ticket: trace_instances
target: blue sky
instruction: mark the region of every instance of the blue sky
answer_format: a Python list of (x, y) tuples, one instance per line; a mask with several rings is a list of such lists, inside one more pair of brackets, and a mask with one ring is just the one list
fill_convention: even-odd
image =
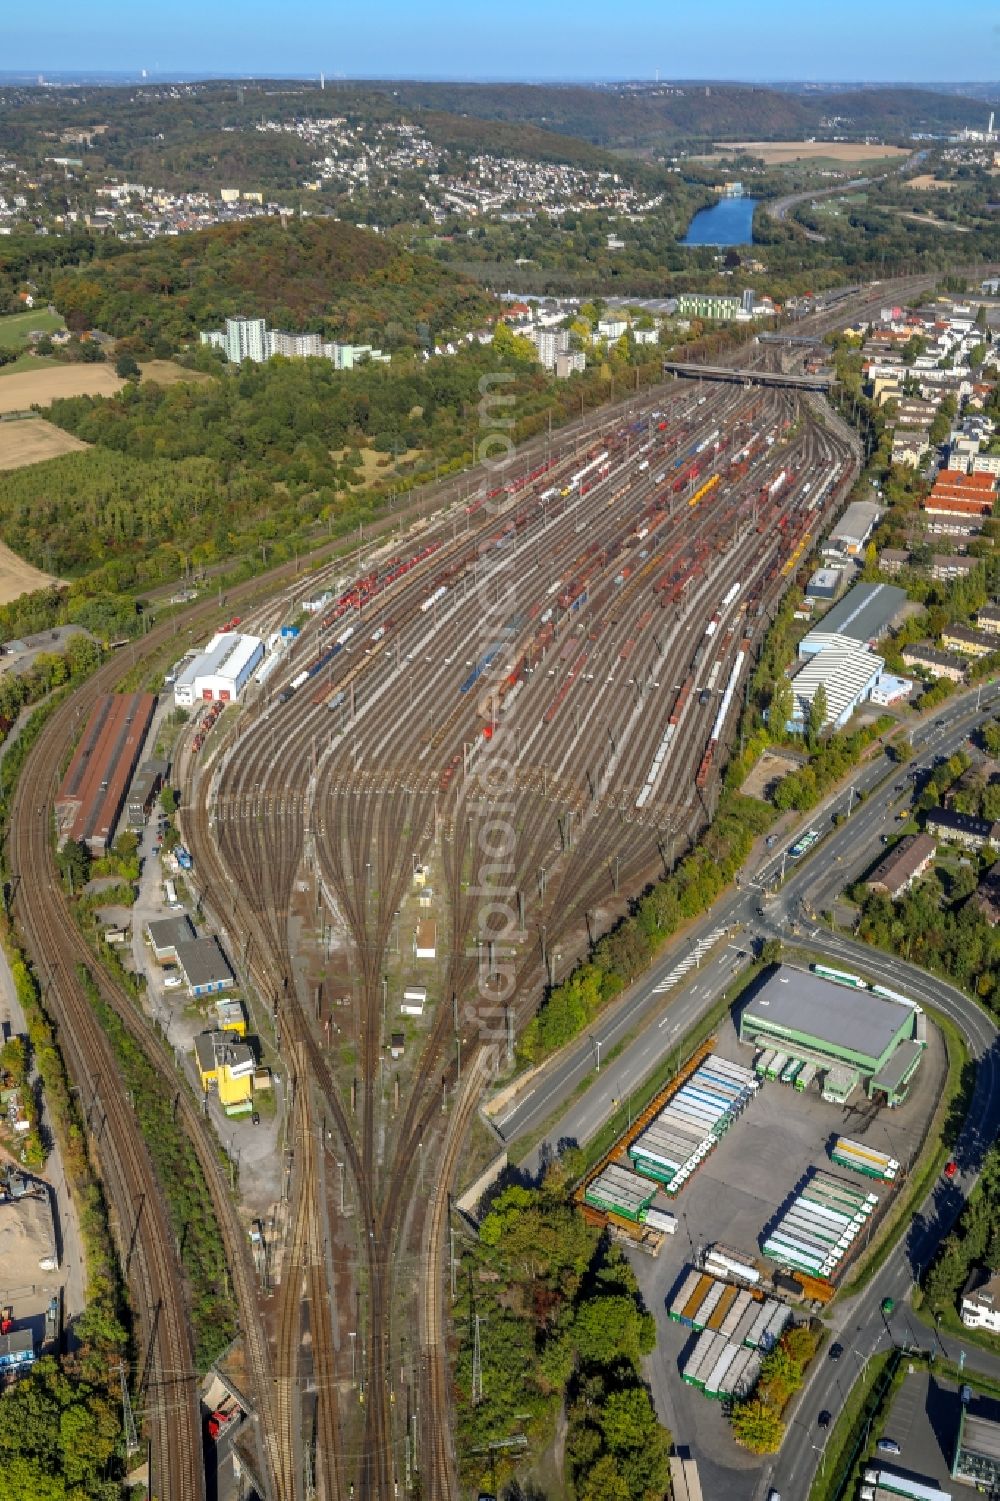
[(926, 0), (838, 0), (821, 6), (806, 0), (711, 0), (706, 4), (637, 0), (624, 5), (601, 0), (507, 0), (501, 4), (470, 0), (241, 0), (75, 0), (37, 0), (5, 8), (2, 68), (58, 71), (87, 69), (238, 74), (316, 73), (353, 76), (468, 78), (649, 78), (658, 67), (662, 76), (753, 79), (990, 80), (1000, 79), (1000, 28), (996, 3), (962, 0), (945, 8)]

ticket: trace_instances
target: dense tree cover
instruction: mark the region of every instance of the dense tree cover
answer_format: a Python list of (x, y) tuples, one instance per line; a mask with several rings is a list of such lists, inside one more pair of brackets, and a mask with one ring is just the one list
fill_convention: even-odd
[(986, 1153), (980, 1178), (954, 1228), (942, 1242), (924, 1277), (923, 1286), (924, 1299), (933, 1309), (955, 1308), (958, 1296), (970, 1273), (976, 1269), (1000, 1270), (1000, 1152), (994, 1144)]
[(985, 1000), (996, 1011), (1000, 1000), (1000, 929), (994, 927), (969, 894), (971, 882), (956, 872), (946, 893), (941, 879), (935, 874), (923, 878), (895, 903), (885, 896), (871, 892), (864, 900), (857, 931), (860, 938), (941, 974)]
[(90, 637), (81, 635), (70, 638), (62, 652), (41, 652), (35, 658), (31, 667), (22, 673), (7, 672), (0, 676), (0, 721), (13, 722), (23, 708), (38, 701), (51, 691), (64, 685), (78, 683), (96, 669), (100, 661), (100, 649)]
[(850, 769), (858, 764), (864, 753), (892, 723), (891, 717), (884, 716), (875, 723), (852, 733), (837, 732), (820, 741), (813, 733), (813, 752), (805, 765), (784, 777), (775, 790), (773, 797), (774, 807), (781, 812), (791, 809), (806, 811), (816, 805), (821, 799)]
[(30, 227), (0, 238), (0, 314), (24, 311), (16, 295), (30, 281), (47, 296), (52, 284), (67, 268), (84, 265), (92, 259), (98, 247), (98, 238), (82, 231), (75, 231), (66, 235), (40, 237)]
[[(127, 1338), (122, 1322), (122, 1292), (101, 1188), (91, 1168), (85, 1135), (33, 972), (15, 944), (5, 917), (1, 919), (0, 933), (27, 1028), (28, 1052), (41, 1080), (50, 1121), (60, 1142), (65, 1179), (78, 1211), (89, 1304), (72, 1325), (77, 1349), (59, 1362), (46, 1358), (0, 1395), (0, 1493), (16, 1501), (118, 1501), (123, 1468), (120, 1452), (120, 1392), (117, 1376), (118, 1361), (127, 1355)], [(8, 751), (1, 770), (9, 777), (8, 764), (22, 759)], [(6, 790), (2, 819), (6, 825)]]
[(773, 822), (774, 812), (758, 800), (729, 792), (722, 798), (714, 820), (696, 847), (662, 880), (655, 883), (634, 902), (630, 914), (595, 944), (588, 958), (576, 966), (566, 980), (548, 990), (536, 1015), (523, 1032), (518, 1045), (518, 1056), (525, 1062), (535, 1062), (577, 1036), (591, 1022), (600, 1009), (646, 968), (662, 945), (682, 923), (708, 910), (745, 860), (754, 841)]
[(163, 237), (136, 245), (108, 239), (83, 271), (67, 273), (54, 283), (53, 299), (71, 329), (99, 328), (127, 342), (131, 352), (167, 352), (198, 338), (199, 330), (221, 326), (227, 314), (264, 317), (272, 327), (320, 332), (326, 337), (412, 348), (440, 333), (477, 326), (489, 316), (494, 305), (478, 288), (426, 258), (412, 256), (373, 234), (332, 218), (282, 221), (273, 218), (230, 224), (176, 237)]
[(785, 1429), (782, 1413), (793, 1395), (803, 1384), (805, 1368), (815, 1355), (818, 1345), (818, 1335), (808, 1325), (797, 1325), (788, 1329), (777, 1344), (763, 1359), (757, 1388), (750, 1397), (734, 1404), (731, 1416), (733, 1435), (742, 1446), (756, 1454), (775, 1453), (781, 1445)]
[(94, 575), (75, 580), (66, 587), (45, 587), (20, 596), (0, 607), (0, 639), (5, 641), (44, 630), (55, 625), (75, 623), (92, 632), (102, 644), (125, 638), (138, 632), (144, 623), (135, 599), (129, 595), (102, 592), (102, 573), (99, 569)]
[[(458, 1417), (458, 1455), (464, 1481), (485, 1483), (490, 1467), (487, 1446), (524, 1431), (536, 1452), (552, 1440), (560, 1409), (567, 1409), (566, 1463), (577, 1501), (660, 1501), (668, 1482), (669, 1436), (659, 1424), (637, 1366), (655, 1344), (655, 1321), (643, 1308), (630, 1264), (568, 1202), (563, 1170), (556, 1165), (539, 1188), (508, 1187), (496, 1197), (482, 1223), (478, 1243), (462, 1256), (459, 1302), (454, 1313), (458, 1344), (455, 1375)], [(475, 1315), (480, 1317), (483, 1401), (473, 1405), (471, 1383)], [(509, 1470), (510, 1456), (496, 1468)]]
[(850, 129), (837, 134), (909, 135), (919, 121), (921, 129), (932, 129), (931, 120), (943, 127), (975, 124), (982, 117), (982, 106), (969, 98), (901, 88), (800, 95), (756, 86), (713, 84), (710, 89), (691, 84), (633, 89), (592, 89), (578, 84), (556, 88), (547, 85), (393, 82), (384, 86), (402, 107), (415, 106), (511, 122), (523, 121), (604, 145), (627, 149), (689, 140), (804, 139), (821, 133), (830, 115), (850, 119)]
[(0, 1485), (5, 1501), (120, 1501), (123, 1467), (117, 1449), (120, 1437), (119, 1414), (112, 1374), (91, 1359), (58, 1362), (47, 1356), (7, 1389), (0, 1399)]
[[(191, 1142), (177, 1118), (172, 1097), (165, 1089), (156, 1068), (103, 999), (87, 968), (78, 965), (78, 975), (118, 1060), (122, 1075), (134, 1098), (137, 1119), (164, 1195), (168, 1217), (178, 1242), (180, 1259), (188, 1287), (195, 1360), (199, 1370), (205, 1370), (228, 1345), (236, 1333), (235, 1310), (230, 1292), (221, 1236), (204, 1175)], [(187, 1086), (178, 1081), (178, 1090)]]
[[(214, 381), (168, 386), (128, 383), (115, 397), (75, 398), (54, 403), (52, 419), (95, 447), (0, 476), (0, 528), (10, 545), (46, 569), (82, 579), (67, 614), (105, 635), (95, 621), (126, 589), (139, 589), (204, 566), (253, 554), (261, 564), (292, 556), (293, 549), (368, 521), (391, 490), (397, 494), (427, 479), (437, 464), (443, 474), (472, 462), (480, 429), (480, 379), (502, 368), (513, 377), (504, 390), (515, 402), (514, 442), (540, 432), (550, 413), (555, 424), (608, 396), (608, 376), (596, 368), (569, 382), (554, 383), (536, 362), (477, 345), (448, 358), (339, 372), (322, 360), (281, 361), (224, 372)], [(613, 355), (606, 371), (648, 380), (657, 375), (658, 361), (630, 368)], [(384, 457), (364, 487), (360, 446), (371, 447)], [(410, 449), (429, 456), (396, 463)], [(0, 610), (0, 628), (10, 619)]]
[[(895, 902), (883, 895), (870, 892), (864, 882), (857, 883), (850, 893), (861, 905), (858, 933), (868, 942), (904, 956), (947, 977), (980, 997), (995, 1010), (1000, 1006), (1000, 933), (972, 897), (981, 874), (990, 869), (996, 854), (989, 848), (960, 862), (943, 862)], [(959, 751), (936, 767), (922, 783), (914, 806), (921, 813), (945, 803), (961, 812), (994, 820), (1000, 817), (1000, 786), (973, 768), (967, 752)], [(1000, 751), (1000, 724), (994, 723), (985, 727), (983, 739), (990, 754)]]

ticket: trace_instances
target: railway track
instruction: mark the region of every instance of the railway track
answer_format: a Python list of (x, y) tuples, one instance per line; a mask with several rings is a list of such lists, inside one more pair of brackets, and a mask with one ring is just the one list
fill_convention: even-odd
[[(274, 1439), (272, 1359), (260, 1325), (255, 1276), (214, 1139), (182, 1086), (155, 1030), (135, 1005), (99, 967), (70, 915), (53, 862), (50, 837), (53, 801), (64, 754), (80, 722), (102, 692), (112, 691), (122, 674), (122, 663), (113, 657), (53, 713), (27, 757), (12, 800), (7, 848), (14, 918), (38, 977), (68, 1072), (86, 1106), (98, 1168), (109, 1204), (120, 1257), (135, 1315), (143, 1385), (139, 1394), (151, 1445), (152, 1471), (160, 1501), (198, 1501), (205, 1494), (201, 1425), (187, 1304), (160, 1189), (106, 1039), (77, 976), (76, 965), (88, 966), (101, 993), (160, 1072), (164, 1088), (177, 1099), (179, 1112), (196, 1150), (220, 1226), (246, 1349), (250, 1389), (256, 1411), (261, 1476), (269, 1497), (284, 1498), (288, 1466)], [(145, 652), (158, 651), (177, 631), (172, 620), (151, 630), (142, 644)], [(194, 628), (216, 615), (217, 607), (209, 602), (184, 613)], [(278, 588), (295, 578), (295, 567), (285, 564), (270, 576)], [(230, 592), (234, 603), (261, 588), (258, 580)]]
[[(333, 1115), (359, 1203), (359, 1255), (368, 1294), (367, 1392), (358, 1474), (360, 1493), (380, 1498), (395, 1494), (399, 1456), (384, 1376), (392, 1359), (392, 1264), (413, 1184), (413, 1141), (433, 1140), (441, 1099), (456, 1083), (454, 1016), (446, 998), (461, 1000), (458, 1036), (472, 1065), (490, 1012), (496, 1033), (498, 977), (489, 951), (484, 978), (469, 887), (489, 811), (467, 795), (485, 747), (507, 737), (518, 793), (512, 882), (534, 911), (533, 933), (515, 962), (516, 1024), (526, 1022), (546, 977), (584, 943), (595, 919), (603, 927), (653, 869), (684, 848), (708, 816), (714, 794), (708, 748), (725, 744), (733, 725), (713, 728), (722, 689), (700, 687), (706, 635), (722, 685), (753, 650), (788, 578), (784, 566), (849, 481), (854, 457), (804, 406), (781, 393), (750, 397), (738, 388), (710, 398), (656, 392), (632, 411), (629, 432), (606, 425), (597, 444), (551, 451), (546, 469), (486, 514), (454, 507), (419, 536), (419, 560), (399, 570), (384, 548), (364, 565), (390, 582), (308, 631), (289, 668), (257, 699), (256, 716), (217, 752), (212, 770), (185, 801), (185, 831), (210, 889), (234, 892), (227, 918), (250, 934), (249, 963), (263, 994), (271, 996)], [(450, 961), (418, 1069), (388, 1149), (380, 1115), (378, 1065), (383, 1037), (382, 956), (409, 877), (409, 850), (439, 849), (448, 896)], [(304, 879), (352, 945), (360, 1076), (358, 1116), (345, 1113), (332, 1071), (296, 993), (286, 928), (293, 890)], [(517, 659), (544, 611), (545, 572), (590, 568), (590, 592), (574, 613), (559, 607), (561, 637), (521, 675), (512, 745), (505, 708), (480, 710), (477, 691), (455, 696), (456, 676), (475, 668), (479, 647), (500, 629), (481, 620), (537, 599), (539, 605), (504, 637), (500, 660)], [(449, 1494), (434, 1426), (447, 1384), (440, 1372), (428, 1381), (421, 1465), (441, 1495)], [(710, 449), (709, 470), (688, 475), (663, 503), (663, 483), (685, 423), (690, 451)], [(648, 805), (638, 802), (673, 699), (677, 745)], [(440, 1191), (452, 1164), (442, 1156), (429, 1208), (415, 1211), (416, 1232), (437, 1255)], [(658, 575), (686, 579), (675, 599), (646, 603)], [(718, 430), (743, 434), (743, 459), (719, 460)], [(651, 539), (622, 576), (624, 532)], [(593, 499), (562, 480), (586, 464), (594, 470)], [(807, 494), (832, 473), (838, 480), (811, 517)], [(516, 581), (516, 600), (508, 601), (502, 562)], [(771, 422), (775, 451), (754, 441)], [(314, 678), (302, 670), (310, 650), (319, 652)], [(399, 758), (400, 724), (406, 723), (409, 755)], [(789, 459), (797, 469), (791, 480), (778, 477)], [(784, 439), (795, 417), (800, 435)]]
[[(415, 1133), (432, 1144), (439, 1100), (437, 1081), (443, 1077), (445, 1096), (455, 1080), (447, 1021), (435, 1022), (413, 1093), (400, 1117), (387, 1166), (372, 1160), (377, 1100), (372, 1082), (365, 1091), (369, 1099), (357, 1122), (334, 1103), (339, 1095), (326, 1058), (297, 997), (287, 947), (286, 919), (292, 879), (310, 845), (322, 899), (338, 908), (342, 901), (322, 847), (326, 831), (362, 793), (362, 777), (373, 775), (363, 758), (392, 745), (392, 725), (404, 706), (398, 694), (403, 652), (398, 638), (371, 657), (387, 674), (386, 708), (370, 718), (374, 742), (356, 758), (333, 755), (332, 742), (358, 727), (342, 719), (340, 736), (330, 736), (330, 711), (319, 705), (311, 721), (300, 702), (248, 758), (256, 765), (257, 782), (223, 786), (213, 812), (216, 829), (192, 807), (188, 810), (202, 853), (241, 812), (259, 820), (255, 838), (230, 832), (225, 859), (206, 866), (220, 883), (208, 903), (246, 931), (248, 961), (263, 994), (273, 1002), (280, 1024), (303, 1048), (306, 1070), (322, 1092), (358, 1195), (359, 1221), (371, 1231), (360, 1258), (377, 1271), (368, 1313), (371, 1330), (367, 1378), (370, 1391), (390, 1356), (391, 1264), (413, 1174), (412, 1145)], [(17, 917), (30, 955), (47, 981), (46, 1003), (59, 1030), (70, 1074), (90, 1093), (92, 1111), (105, 1119), (98, 1154), (114, 1217), (123, 1228), (135, 1206), (158, 1203), (160, 1191), (107, 1057), (107, 1046), (75, 978), (74, 964), (93, 959), (73, 927), (53, 873), (47, 821), (63, 748), (73, 736), (78, 714), (88, 710), (98, 692), (114, 688), (122, 668), (112, 660), (53, 716), (27, 760), (15, 805), (10, 847)], [(558, 743), (515, 753), (533, 801), (518, 843), (518, 868), (524, 872), (540, 855), (551, 859), (553, 872), (569, 852), (594, 892), (604, 882), (624, 891), (663, 846), (663, 810), (680, 810), (670, 827), (677, 841), (687, 838), (701, 814), (687, 812), (676, 794), (691, 755), (681, 760), (653, 815), (638, 822), (642, 840), (634, 839), (636, 821), (627, 813), (628, 789), (614, 782), (614, 767), (595, 767), (600, 792), (571, 765), (569, 720), (564, 717)], [(444, 705), (445, 675), (438, 671), (404, 707), (427, 717), (426, 754), (386, 782), (385, 793), (406, 792), (370, 822), (369, 852), (382, 870), (411, 841), (422, 849), (436, 834), (447, 856), (448, 886), (454, 894), (455, 959), (448, 980), (462, 990), (476, 976), (478, 962), (459, 956), (459, 943), (474, 927), (476, 912), (461, 890), (475, 823), (466, 822), (466, 838), (455, 840), (458, 786), (440, 786), (442, 772), (481, 729)], [(257, 1411), (265, 1489), (276, 1498), (297, 1495), (296, 1459), (278, 1421), (272, 1359), (259, 1322), (254, 1274), (210, 1134), (181, 1091), (181, 1106), (215, 1204), (231, 1267)], [(192, 1366), (190, 1354), (178, 1359), (186, 1334), (183, 1287), (171, 1255), (160, 1206), (159, 1217), (142, 1208), (125, 1262), (150, 1382), (173, 1381)], [(567, 474), (592, 446), (620, 430), (623, 414), (634, 420), (633, 448), (653, 432), (649, 411), (668, 394), (653, 393), (645, 399), (587, 415), (552, 438), (535, 439), (518, 458), (512, 477), (519, 483), (542, 462)], [(180, 1401), (149, 1404), (148, 1419), (163, 1497), (201, 1495), (200, 1440), (192, 1385)], [(440, 533), (442, 559), (461, 572), (469, 563), (462, 546), (486, 528), (475, 513), (482, 496), (469, 475), (433, 489), (433, 500), (453, 502), (439, 527), (429, 525), (425, 535)], [(375, 1399), (368, 1408), (361, 1472), (371, 1496), (389, 1496), (396, 1486), (391, 1416), (386, 1404)], [(228, 607), (253, 599), (272, 586), (283, 600), (301, 599), (316, 582), (343, 577), (344, 563), (335, 559), (306, 582), (291, 563), (227, 592)], [(172, 1086), (176, 1079), (155, 1033), (126, 996), (94, 967), (102, 993)], [(579, 819), (588, 810), (595, 841), (618, 846), (613, 883), (606, 880), (612, 865), (596, 854), (587, 861), (571, 840), (551, 835), (557, 820), (571, 808)], [(322, 1210), (316, 1206), (300, 1244), (314, 1307), (320, 1302), (316, 1247), (323, 1244)], [(453, 658), (476, 623), (475, 589), (481, 583), (474, 566), (472, 586), (465, 580), (467, 609), (450, 615)], [(365, 1058), (373, 1078), (376, 997), (370, 994), (379, 965), (369, 954), (365, 971)], [(354, 940), (360, 952), (377, 951), (389, 906), (385, 905), (362, 933), (355, 913)], [(565, 505), (551, 504), (552, 541), (567, 558), (572, 534)], [(351, 710), (365, 716), (364, 694), (371, 686), (359, 652), (344, 657), (343, 667), (354, 672), (360, 707), (351, 696)], [(318, 1390), (334, 1390), (332, 1337), (322, 1335), (314, 1353), (317, 1371), (327, 1362)], [(339, 1444), (335, 1406), (328, 1403), (321, 1415), (317, 1443), (327, 1453)], [(388, 606), (416, 616), (420, 575), (405, 583)], [(403, 529), (393, 541), (394, 519), (381, 532), (390, 541), (369, 542), (368, 561), (406, 543)], [(533, 950), (518, 969), (535, 995), (544, 969)], [(178, 628), (171, 622), (154, 628), (143, 642), (142, 652), (158, 650)], [(183, 615), (193, 631), (216, 616), (212, 603), (201, 603)], [(250, 855), (234, 901), (226, 898), (233, 862)], [(533, 560), (535, 570), (549, 560), (549, 538), (538, 537)], [(315, 1172), (302, 1171), (304, 1199), (316, 1200)], [(588, 733), (586, 710), (572, 708), (576, 733)], [(274, 692), (260, 695), (264, 719), (276, 709)], [(330, 697), (347, 675), (338, 669), (329, 674)], [(633, 478), (628, 502), (638, 506), (645, 496)], [(275, 778), (258, 774), (283, 762), (288, 776)], [(343, 1479), (323, 1478), (330, 1494), (342, 1494)], [(514, 508), (503, 500), (493, 503), (497, 519)], [(270, 871), (260, 856), (270, 848), (277, 856)], [(677, 637), (671, 649), (675, 657), (690, 645)], [(482, 573), (500, 589), (492, 568), (483, 564)], [(421, 1235), (424, 1217), (417, 1213), (412, 1234)], [(575, 678), (566, 701), (584, 690)], [(729, 420), (725, 406), (713, 403), (712, 410)], [(652, 654), (647, 651), (643, 671), (653, 671)], [(538, 907), (543, 934), (546, 902)], [(439, 625), (436, 607), (426, 623)], [(552, 759), (564, 766), (561, 775), (553, 770)], [(355, 844), (354, 866), (364, 851)], [(534, 1003), (526, 1000), (521, 1020)], [(538, 493), (529, 481), (524, 493)], [(167, 1461), (184, 1455), (180, 1466)]]

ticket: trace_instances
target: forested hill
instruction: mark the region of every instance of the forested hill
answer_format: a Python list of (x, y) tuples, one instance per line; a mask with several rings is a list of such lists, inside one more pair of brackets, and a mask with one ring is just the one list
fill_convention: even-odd
[(382, 86), (400, 107), (436, 110), (511, 123), (525, 123), (585, 140), (600, 146), (628, 150), (687, 140), (798, 139), (814, 134), (821, 136), (907, 135), (912, 131), (949, 130), (986, 123), (982, 101), (913, 88), (874, 88), (840, 92), (795, 94), (752, 85), (682, 82), (656, 85), (604, 87), (393, 82)]
[(483, 323), (493, 307), (491, 299), (471, 282), (426, 257), (414, 256), (372, 233), (337, 220), (317, 218), (282, 222), (278, 218), (228, 225), (133, 246), (109, 240), (98, 247), (98, 258), (56, 280), (53, 298), (71, 328), (96, 328), (128, 341), (138, 353), (165, 344), (172, 350), (236, 314), (265, 317), (270, 326), (392, 347), (417, 346), (426, 339)]

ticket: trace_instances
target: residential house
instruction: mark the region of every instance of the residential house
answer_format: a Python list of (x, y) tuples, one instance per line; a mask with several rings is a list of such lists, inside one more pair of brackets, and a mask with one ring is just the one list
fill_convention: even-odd
[(897, 900), (932, 864), (936, 851), (936, 841), (926, 833), (906, 837), (885, 854), (868, 877), (867, 884), (871, 890)]
[(926, 830), (937, 839), (956, 844), (967, 849), (978, 851), (987, 845), (1000, 846), (1000, 823), (995, 823), (948, 808), (936, 808), (928, 811), (926, 818)]
[(962, 1293), (960, 1303), (960, 1318), (967, 1327), (985, 1329), (994, 1333), (1000, 1333), (1000, 1271), (980, 1271), (972, 1273)]

